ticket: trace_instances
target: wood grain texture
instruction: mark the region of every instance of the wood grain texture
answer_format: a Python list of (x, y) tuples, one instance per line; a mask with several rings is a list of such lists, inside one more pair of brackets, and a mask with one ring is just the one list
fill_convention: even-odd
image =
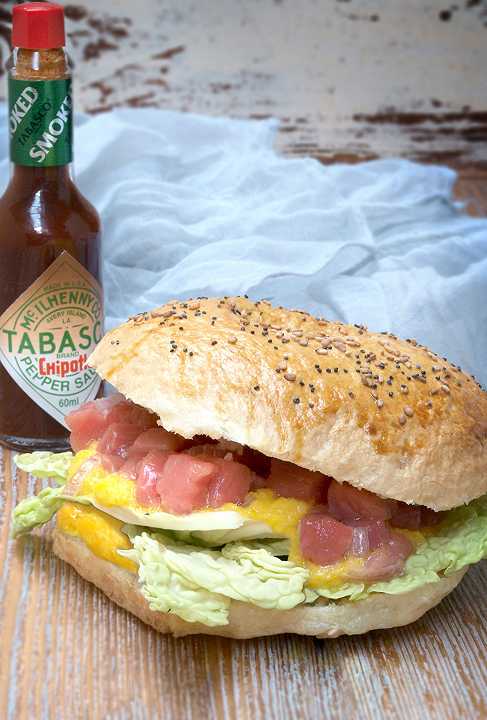
[[(125, 106), (160, 108), (239, 117), (278, 117), (281, 123), (277, 146), (291, 155), (310, 154), (323, 160), (365, 158), (390, 155), (462, 164), (487, 163), (487, 109), (485, 103), (485, 69), (487, 65), (487, 5), (485, 0), (466, 0), (455, 4), (441, 0), (255, 0), (143, 0), (142, 4), (128, 0), (79, 0), (65, 3), (70, 52), (75, 60), (75, 96), (77, 109), (98, 113)], [(4, 0), (0, 9), (0, 53), (6, 58), (10, 33), (10, 10), (16, 0)]]
[(365, 636), (325, 641), (289, 636), (240, 642), (208, 637), (176, 639), (159, 635), (119, 608), (51, 554), (47, 539), (37, 536), (14, 542), (8, 540), (11, 511), (17, 501), (41, 485), (13, 467), (12, 453), (3, 450), (0, 492), (0, 637), (2, 641), (0, 672), (0, 717), (10, 720), (85, 720), (132, 720), (213, 718), (228, 720), (308, 720), (344, 718), (434, 720), (487, 717), (487, 595), (487, 563), (472, 568), (459, 588), (437, 608), (412, 626), (390, 631), (378, 631)]

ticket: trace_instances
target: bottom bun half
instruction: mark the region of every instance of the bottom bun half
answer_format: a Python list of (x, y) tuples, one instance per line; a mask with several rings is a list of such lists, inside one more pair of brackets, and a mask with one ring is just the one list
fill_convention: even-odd
[(416, 620), (437, 604), (456, 587), (467, 570), (462, 570), (438, 582), (429, 584), (410, 592), (397, 595), (375, 594), (365, 599), (354, 602), (343, 601), (338, 603), (323, 601), (323, 604), (299, 606), (289, 610), (268, 610), (237, 601), (231, 603), (229, 624), (217, 627), (209, 627), (203, 624), (186, 622), (176, 615), (153, 611), (139, 590), (137, 577), (128, 571), (94, 555), (80, 539), (66, 534), (56, 529), (54, 533), (54, 553), (68, 563), (85, 579), (91, 582), (104, 592), (111, 600), (161, 633), (171, 633), (175, 636), (203, 634), (242, 639), (288, 633), (315, 636), (319, 638), (334, 638), (344, 634), (351, 635), (360, 634), (375, 629), (382, 629), (405, 625)]

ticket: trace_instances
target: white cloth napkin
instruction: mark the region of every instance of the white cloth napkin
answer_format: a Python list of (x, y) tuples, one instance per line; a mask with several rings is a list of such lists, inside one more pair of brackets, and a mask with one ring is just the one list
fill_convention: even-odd
[[(107, 303), (107, 326), (111, 328), (129, 315), (173, 299), (199, 295), (244, 294), (305, 310), (418, 339), (487, 382), (487, 220), (469, 218), (451, 198), (455, 174), (445, 167), (428, 167), (401, 160), (375, 161), (354, 166), (340, 165), (326, 167), (313, 160), (283, 158), (272, 149), (277, 123), (213, 118), (148, 109), (126, 110), (90, 117), (78, 116), (75, 139), (76, 175), (80, 188), (100, 210), (104, 227), (104, 281)], [(0, 127), (3, 133), (0, 180), (6, 183), (8, 172), (5, 106), (0, 109)]]

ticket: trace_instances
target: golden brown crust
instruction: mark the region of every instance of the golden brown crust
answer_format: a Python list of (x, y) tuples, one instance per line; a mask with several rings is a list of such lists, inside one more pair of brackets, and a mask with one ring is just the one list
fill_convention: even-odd
[(152, 611), (139, 590), (136, 575), (93, 555), (82, 541), (55, 529), (54, 534), (54, 552), (73, 567), (84, 578), (93, 583), (116, 603), (161, 633), (171, 633), (177, 637), (192, 634), (208, 634), (241, 639), (287, 633), (316, 636), (320, 638), (337, 637), (343, 634), (361, 634), (370, 630), (400, 626), (413, 622), (441, 601), (460, 581), (466, 570), (462, 570), (449, 577), (402, 595), (377, 594), (356, 602), (325, 603), (313, 606), (302, 606), (289, 610), (268, 610), (240, 602), (232, 601), (230, 609), (230, 622), (227, 626), (211, 627), (196, 623), (189, 623), (174, 615)]
[(457, 506), (487, 492), (487, 394), (464, 372), (413, 341), (403, 341), (392, 335), (373, 333), (364, 328), (315, 318), (304, 312), (275, 308), (265, 301), (254, 303), (242, 297), (170, 303), (149, 313), (139, 315), (106, 335), (91, 357), (90, 363), (127, 397), (157, 413), (164, 427), (188, 437), (199, 434), (236, 441), (265, 453), (329, 475), (384, 496), (443, 510)]

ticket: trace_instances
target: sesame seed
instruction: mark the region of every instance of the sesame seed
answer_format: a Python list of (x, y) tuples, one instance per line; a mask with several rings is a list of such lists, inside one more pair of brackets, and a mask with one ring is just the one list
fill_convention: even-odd
[(306, 339), (302, 339), (300, 340), (299, 341), (299, 345), (304, 347), (308, 346), (308, 340)]
[(412, 417), (414, 413), (413, 409), (409, 406), (405, 406), (403, 409), (404, 413), (407, 417)]
[(284, 378), (289, 381), (293, 383), (296, 379), (296, 374), (292, 372), (287, 372), (284, 374)]
[(320, 355), (327, 355), (328, 353), (326, 349), (322, 348), (316, 348), (315, 352)]
[(294, 404), (298, 404), (300, 403), (300, 399), (298, 397), (294, 397), (296, 398), (293, 398), (293, 402)]
[(381, 399), (377, 399), (376, 404), (379, 409), (383, 407), (384, 403), (385, 402)]
[(228, 337), (228, 343), (232, 344), (236, 344), (237, 342), (237, 337), (233, 336), (229, 336), (231, 337)]
[(402, 413), (399, 417), (399, 421), (400, 425), (404, 425), (406, 422), (406, 416), (403, 414)]

